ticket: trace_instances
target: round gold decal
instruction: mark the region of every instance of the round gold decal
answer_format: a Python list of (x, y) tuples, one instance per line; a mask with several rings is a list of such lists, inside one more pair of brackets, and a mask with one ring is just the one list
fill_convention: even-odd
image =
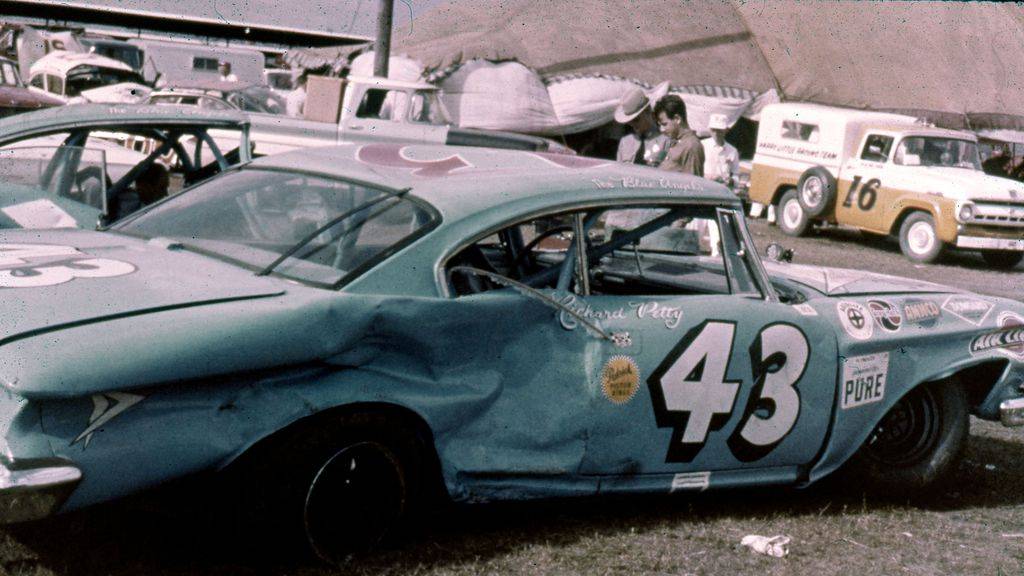
[(607, 361), (602, 370), (602, 389), (605, 396), (612, 402), (616, 404), (623, 404), (632, 399), (639, 387), (639, 368), (632, 358), (625, 356), (614, 356)]

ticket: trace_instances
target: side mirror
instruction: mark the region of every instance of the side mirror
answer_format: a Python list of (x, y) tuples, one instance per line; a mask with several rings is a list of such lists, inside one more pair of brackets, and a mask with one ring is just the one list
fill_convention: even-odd
[(765, 248), (765, 254), (766, 258), (775, 262), (792, 262), (794, 252), (792, 249), (788, 249), (777, 243), (772, 242)]

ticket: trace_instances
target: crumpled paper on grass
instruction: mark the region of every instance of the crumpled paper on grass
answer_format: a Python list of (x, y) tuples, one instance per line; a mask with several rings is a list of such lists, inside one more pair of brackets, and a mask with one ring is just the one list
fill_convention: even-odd
[(781, 558), (786, 556), (789, 552), (788, 547), (791, 539), (787, 536), (781, 535), (770, 537), (758, 535), (747, 535), (742, 538), (741, 545), (749, 547), (754, 552), (774, 557)]

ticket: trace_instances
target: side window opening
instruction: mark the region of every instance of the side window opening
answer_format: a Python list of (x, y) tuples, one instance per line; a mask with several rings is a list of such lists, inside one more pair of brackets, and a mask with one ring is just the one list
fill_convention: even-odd
[(803, 141), (811, 143), (817, 143), (819, 139), (819, 128), (817, 125), (799, 122), (794, 120), (785, 120), (782, 124), (782, 137), (788, 139)]
[[(456, 266), (466, 266), (501, 275), (538, 289), (569, 289), (578, 293), (612, 295), (704, 295), (715, 294), (762, 295), (750, 260), (752, 248), (744, 245), (735, 214), (728, 210), (719, 211), (712, 207), (683, 206), (653, 207), (600, 209), (577, 213), (585, 225), (574, 229), (572, 213), (536, 219), (516, 224), (488, 236), (461, 250), (446, 263), (446, 273)], [(457, 297), (506, 287), (480, 276), (457, 273), (448, 275), (450, 292)], [(581, 273), (575, 251), (574, 230), (585, 229), (585, 277)], [(567, 257), (574, 263), (573, 270), (564, 270)], [(571, 276), (569, 287), (563, 284)]]
[(894, 137), (874, 134), (866, 139), (860, 158), (864, 160), (875, 162), (886, 162), (889, 156), (890, 151), (894, 141)]

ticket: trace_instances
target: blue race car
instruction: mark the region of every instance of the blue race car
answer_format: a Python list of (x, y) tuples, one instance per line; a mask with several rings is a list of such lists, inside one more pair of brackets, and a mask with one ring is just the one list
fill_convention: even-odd
[(107, 502), (197, 472), (240, 470), (238, 493), (251, 497), (250, 511), (277, 517), (275, 527), (301, 536), (327, 559), (380, 541), (436, 487), (458, 502), (646, 492), (667, 493), (764, 484), (807, 485), (848, 464), (878, 487), (921, 489), (947, 478), (963, 452), (971, 414), (1011, 426), (1024, 424), (1024, 304), (913, 280), (759, 260), (736, 197), (719, 184), (688, 176), (573, 156), (466, 148), (373, 144), (308, 150), (257, 159), (137, 213), (108, 230), (0, 231), (0, 294), (6, 319), (0, 336), (1, 518), (11, 523)]

